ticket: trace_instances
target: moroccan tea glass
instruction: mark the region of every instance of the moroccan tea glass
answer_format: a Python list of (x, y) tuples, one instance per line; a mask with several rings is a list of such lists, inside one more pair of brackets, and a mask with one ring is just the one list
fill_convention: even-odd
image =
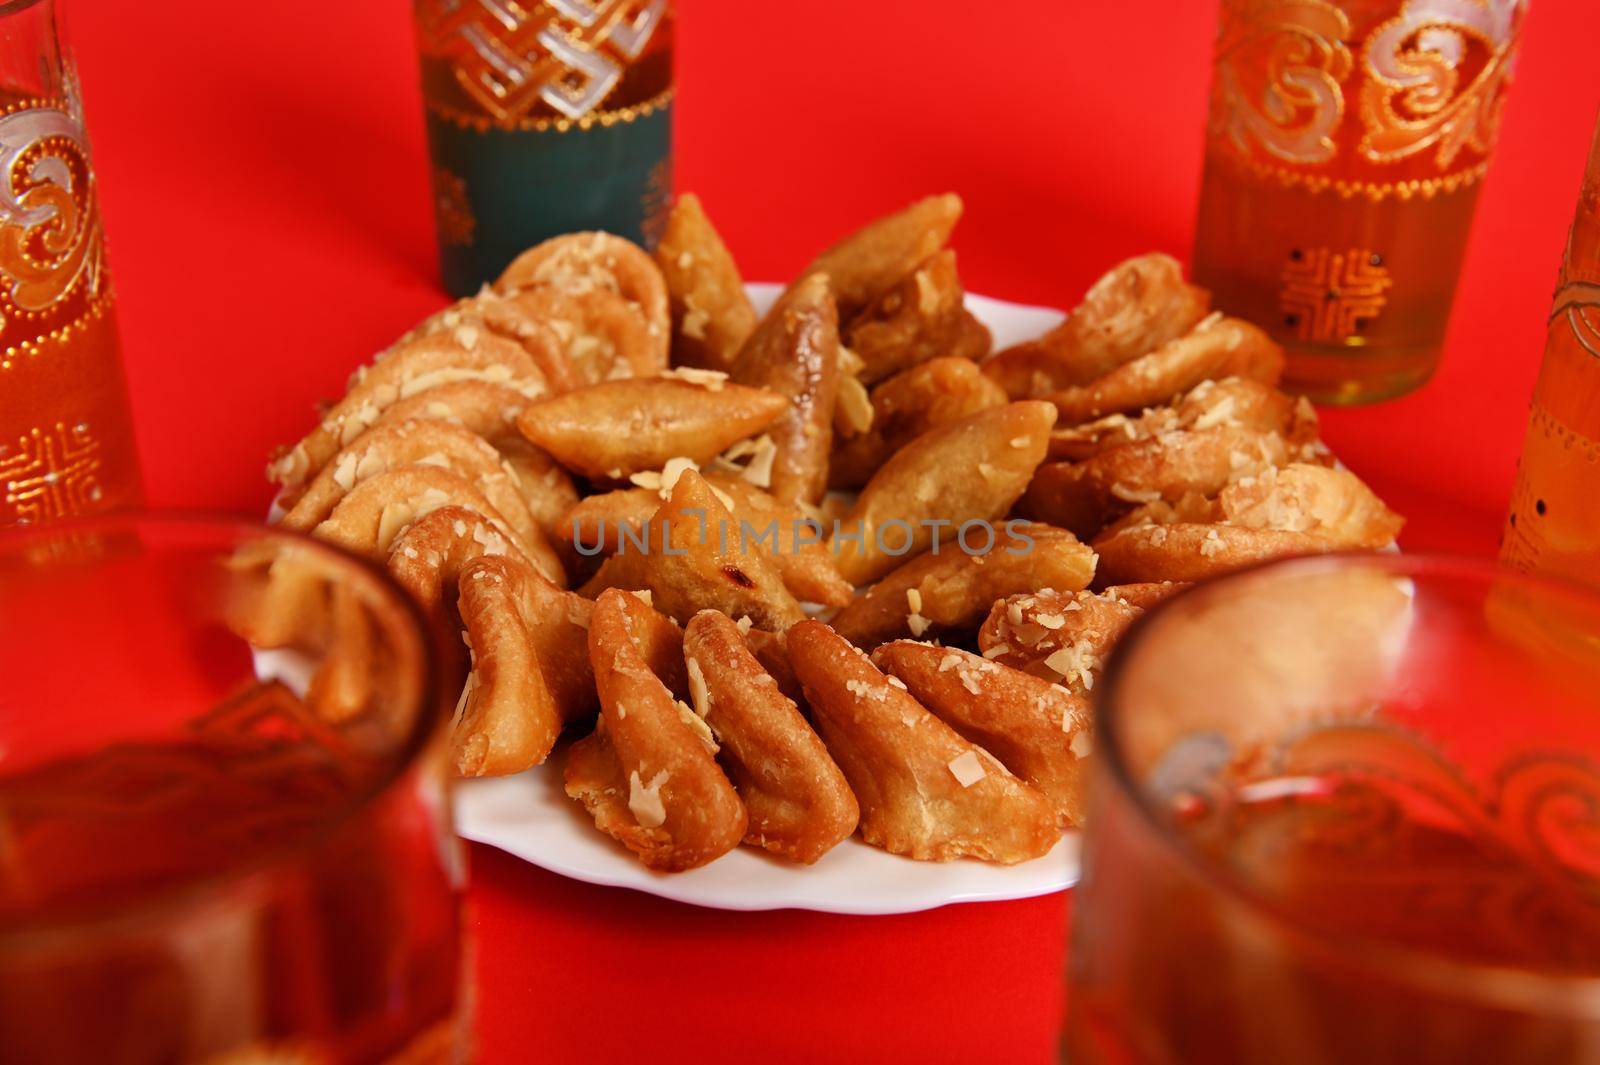
[(1395, 396), (1423, 384), (1438, 363), (1480, 192), (1500, 126), (1528, 0), (1222, 0), (1194, 259), (1195, 280), (1213, 291), (1215, 306), (1267, 328), (1288, 350), (1286, 385), (1320, 402), (1357, 403)]
[(96, 181), (75, 68), (58, 27), (58, 0), (16, 0), (0, 4), (0, 526), (41, 523), (140, 504), (143, 493), (117, 333), (114, 292), (108, 272)]
[(314, 541), (225, 521), (129, 514), (0, 534), (0, 1063), (78, 1065), (455, 1063), (467, 1060), (461, 926), (462, 856), (452, 831), (445, 743), (447, 720), (426, 627), (408, 599), (377, 570)]
[(1152, 1063), (1531, 1063), (1591, 1060), (1600, 1042), (1600, 595), (1575, 587), (1474, 562), (1410, 556), (1348, 556), (1276, 563), (1196, 587), (1154, 610), (1130, 632), (1109, 666), (1099, 699), (1083, 877), (1075, 907), (1063, 1052), (1072, 1065)]

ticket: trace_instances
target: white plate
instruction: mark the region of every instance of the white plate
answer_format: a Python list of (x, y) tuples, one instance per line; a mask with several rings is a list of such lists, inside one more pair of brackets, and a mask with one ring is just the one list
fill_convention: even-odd
[[(560, 773), (564, 752), (559, 750), (542, 766), (512, 777), (463, 781), (456, 790), (456, 824), (461, 837), (496, 847), (540, 867), (580, 881), (635, 890), (704, 907), (734, 910), (804, 909), (847, 914), (886, 914), (918, 911), (953, 903), (1026, 898), (1064, 890), (1078, 881), (1078, 837), (1071, 833), (1045, 857), (1008, 867), (967, 860), (938, 863), (920, 862), (893, 855), (851, 838), (807, 868), (783, 862), (744, 846), (701, 868), (677, 874), (654, 873), (640, 864), (619, 844), (598, 831), (583, 810), (563, 793)], [(967, 295), (966, 306), (992, 330), (997, 348), (1040, 335), (1063, 318), (1059, 311)], [(747, 287), (758, 310), (765, 311), (783, 287), (775, 284), (752, 284)]]

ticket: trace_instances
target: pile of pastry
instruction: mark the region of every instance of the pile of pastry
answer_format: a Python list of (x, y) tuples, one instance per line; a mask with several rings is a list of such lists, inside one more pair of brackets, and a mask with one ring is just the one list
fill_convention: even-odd
[[(693, 196), (682, 196), (653, 255), (617, 237), (589, 232), (553, 239), (521, 255), (494, 285), (428, 319), (359, 371), (311, 432), (272, 461), (285, 526), (373, 558), (470, 649), (452, 737), (462, 776), (519, 773), (563, 750), (566, 792), (607, 832), (656, 870), (692, 869), (743, 843), (807, 864), (850, 836), (914, 859), (1017, 862), (1043, 855), (1082, 815), (1081, 778), (1091, 747), (1088, 696), (1110, 646), (1138, 613), (1187, 582), (1270, 556), (1388, 545), (1401, 521), (1322, 447), (1311, 408), (1276, 391), (1283, 352), (1256, 327), (1215, 313), (1168, 256), (1148, 255), (1117, 266), (1054, 331), (995, 353), (987, 329), (968, 312), (949, 239), (962, 210), (957, 196), (934, 196), (868, 225), (817, 256), (763, 316), (752, 307), (734, 260)], [(292, 643), (291, 625), (251, 625), (253, 643)], [(347, 700), (321, 711), (345, 719), (361, 710)]]

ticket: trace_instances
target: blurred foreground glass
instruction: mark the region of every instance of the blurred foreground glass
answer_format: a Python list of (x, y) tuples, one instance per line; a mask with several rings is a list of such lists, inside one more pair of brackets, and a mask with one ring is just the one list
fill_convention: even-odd
[[(238, 525), (134, 515), (0, 536), (0, 1034), (0, 1063), (66, 1065), (282, 1062), (296, 1065), (441, 1064), (467, 1061), (460, 904), (463, 873), (447, 793), (445, 723), (424, 629), (408, 600), (372, 568), (317, 543)], [(259, 655), (244, 638), (289, 649)]]
[(664, 224), (672, 187), (673, 16), (667, 0), (413, 0), (443, 280), (450, 294), (465, 297), (496, 278), (517, 254), (547, 238), (574, 231), (606, 230), (653, 248)]
[(1543, 362), (1533, 395), (1528, 426), (1502, 539), (1501, 560), (1514, 567), (1600, 583), (1600, 128), (1598, 124), (1558, 282)]
[(101, 218), (75, 69), (58, 33), (57, 0), (19, 0), (0, 4), (0, 526), (44, 522), (91, 512), (139, 505), (142, 489), (117, 336), (113, 291), (106, 270)]
[(1100, 694), (1083, 879), (1075, 905), (1064, 1050), (1072, 1065), (1099, 1063), (1530, 1063), (1592, 1060), (1600, 1041), (1600, 596), (1488, 565), (1408, 556), (1349, 557), (1283, 562), (1201, 586), (1155, 611), (1124, 639)]
[(1421, 385), (1437, 366), (1484, 174), (1496, 139), (1528, 0), (1222, 0), (1194, 262), (1195, 280), (1213, 291), (1217, 307), (1266, 327), (1288, 350), (1287, 386), (1321, 402), (1356, 403), (1392, 397)]

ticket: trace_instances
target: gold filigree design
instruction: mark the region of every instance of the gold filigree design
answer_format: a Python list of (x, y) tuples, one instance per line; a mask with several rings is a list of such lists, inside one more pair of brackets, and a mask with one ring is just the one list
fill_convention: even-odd
[(435, 207), (437, 230), (442, 241), (450, 245), (465, 246), (472, 244), (477, 226), (477, 221), (471, 206), (465, 179), (445, 168), (436, 168), (434, 173)]
[[(1496, 141), (1517, 38), (1526, 5), (1525, 0), (1406, 0), (1398, 15), (1375, 28), (1362, 50), (1366, 75), (1359, 108), (1365, 131), (1359, 150), (1366, 159), (1379, 163), (1397, 162), (1437, 147), (1436, 165), (1447, 171), (1465, 149), (1487, 156)], [(1477, 71), (1463, 84), (1464, 72)]]
[(92, 315), (103, 314), (110, 292), (103, 266), (103, 239), (86, 139), (74, 98), (61, 101), (28, 98), (12, 101), (0, 110), (0, 342), (4, 347), (0, 370), (8, 369), (19, 353), (36, 353), (42, 341), (64, 339), (70, 329)]
[(0, 445), (0, 499), (10, 509), (10, 519), (19, 524), (32, 524), (75, 516), (89, 511), (104, 495), (97, 476), (101, 466), (101, 445), (87, 422), (69, 426), (59, 423), (51, 427), (36, 427), (23, 433), (15, 446)]
[(1286, 322), (1300, 341), (1343, 342), (1361, 331), (1363, 325), (1379, 316), (1387, 304), (1387, 293), (1394, 283), (1379, 254), (1359, 247), (1337, 252), (1325, 247), (1306, 251), (1298, 249), (1292, 251), (1281, 275), (1280, 304)]
[(1452, 193), (1480, 182), (1489, 169), (1486, 161), (1442, 177), (1390, 182), (1349, 180), (1231, 156), (1225, 161), (1243, 167), (1256, 177), (1278, 182), (1289, 188), (1301, 187), (1314, 194), (1331, 191), (1343, 199), (1364, 198), (1375, 203), (1394, 198), (1405, 202), (1414, 199), (1430, 200), (1439, 195)]
[(574, 122), (593, 112), (619, 83), (626, 67), (640, 56), (666, 16), (667, 0), (549, 0), (540, 4), (514, 0), (417, 0), (417, 20), (423, 53), (448, 58), (460, 88), (490, 116), (502, 124), (526, 117), (542, 106)]
[(1278, 159), (1297, 164), (1316, 164), (1332, 159), (1337, 152), (1333, 136), (1343, 119), (1345, 103), (1343, 86), (1353, 69), (1353, 56), (1344, 42), (1351, 32), (1348, 17), (1329, 0), (1239, 0), (1224, 4), (1216, 50), (1212, 116), (1213, 135), (1227, 138), (1248, 158), (1253, 143)]
[(671, 104), (675, 96), (675, 88), (670, 87), (655, 96), (636, 105), (592, 112), (576, 120), (566, 118), (533, 116), (510, 121), (496, 121), (482, 115), (472, 114), (430, 98), (425, 100), (426, 110), (459, 127), (481, 133), (496, 129), (532, 132), (586, 130), (630, 124), (659, 112)]

